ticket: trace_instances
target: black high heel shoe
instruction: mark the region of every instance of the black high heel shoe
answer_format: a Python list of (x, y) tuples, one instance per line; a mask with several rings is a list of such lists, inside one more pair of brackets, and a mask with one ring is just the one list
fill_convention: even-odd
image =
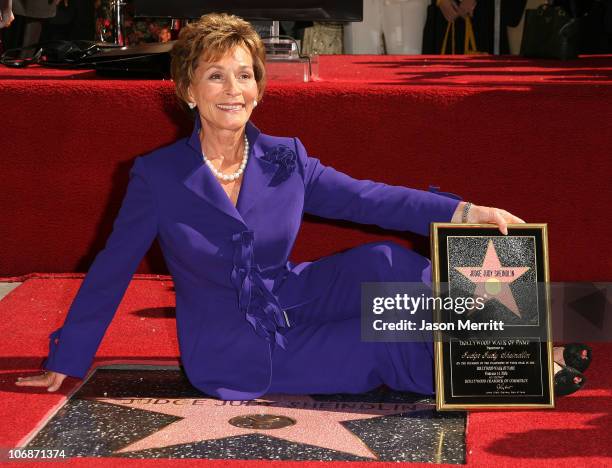
[(572, 367), (561, 364), (557, 362), (554, 362), (555, 375), (554, 376), (554, 390), (556, 396), (563, 396), (571, 394), (582, 388), (586, 381), (585, 376), (580, 372)]
[(563, 356), (566, 366), (572, 367), (580, 372), (584, 372), (590, 365), (592, 357), (592, 351), (590, 347), (581, 343), (572, 343), (564, 345)]

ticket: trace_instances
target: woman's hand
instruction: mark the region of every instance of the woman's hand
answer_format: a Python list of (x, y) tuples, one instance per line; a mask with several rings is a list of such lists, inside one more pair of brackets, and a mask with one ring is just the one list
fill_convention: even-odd
[(14, 19), (14, 16), (12, 12), (12, 0), (0, 0), (0, 29), (10, 26), (10, 25)]
[(21, 386), (28, 386), (47, 387), (47, 391), (53, 392), (59, 389), (66, 376), (67, 375), (51, 371), (45, 371), (42, 375), (33, 376), (22, 378), (24, 377), (19, 377), (15, 383), (16, 385)]
[(457, 9), (458, 10), (458, 14), (464, 18), (468, 16), (473, 16), (473, 13), (476, 6), (476, 0), (462, 0), (460, 4)]
[[(468, 212), (466, 223), (477, 224), (496, 224), (502, 234), (507, 235), (507, 224), (513, 224), (524, 223), (526, 222), (504, 210), (492, 207), (481, 206), (472, 204)], [(451, 222), (454, 223), (461, 223), (462, 221), (463, 212), (466, 202), (460, 202), (453, 215)]]
[(456, 20), (459, 15), (459, 11), (457, 3), (453, 0), (439, 0), (438, 5), (441, 11), (445, 18), (448, 22), (452, 22)]

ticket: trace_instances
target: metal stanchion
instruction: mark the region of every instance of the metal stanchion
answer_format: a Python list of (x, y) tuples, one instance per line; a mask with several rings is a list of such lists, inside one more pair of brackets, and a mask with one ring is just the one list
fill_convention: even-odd
[(127, 4), (127, 2), (120, 0), (111, 0), (111, 6), (113, 22), (113, 41), (115, 45), (121, 47), (125, 46), (125, 33), (124, 8)]
[(494, 3), (494, 55), (500, 55), (501, 33), (501, 0), (495, 0)]

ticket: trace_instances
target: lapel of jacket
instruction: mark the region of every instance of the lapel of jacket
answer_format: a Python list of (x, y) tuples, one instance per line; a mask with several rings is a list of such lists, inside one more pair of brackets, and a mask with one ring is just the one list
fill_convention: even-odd
[(244, 216), (252, 207), (261, 193), (268, 185), (276, 170), (276, 165), (260, 158), (265, 151), (259, 138), (261, 132), (249, 121), (246, 126), (246, 133), (250, 148), (249, 159), (243, 175), (243, 180), (236, 207), (233, 204), (208, 167), (203, 163), (201, 145), (199, 137), (199, 131), (201, 127), (200, 118), (196, 113), (194, 129), (187, 143), (193, 152), (196, 166), (182, 182), (188, 189), (208, 203), (228, 216), (234, 219), (246, 227)]
[(243, 180), (237, 203), (237, 207), (240, 214), (244, 217), (255, 204), (257, 200), (262, 197), (264, 190), (272, 189), (269, 184), (277, 169), (277, 165), (261, 158), (265, 153), (265, 148), (258, 128), (249, 121), (246, 126), (246, 133), (250, 148), (249, 162), (248, 162), (243, 175)]

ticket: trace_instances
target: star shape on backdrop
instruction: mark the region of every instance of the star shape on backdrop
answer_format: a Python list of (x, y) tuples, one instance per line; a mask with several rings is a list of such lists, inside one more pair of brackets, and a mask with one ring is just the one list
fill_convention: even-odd
[[(267, 395), (256, 400), (234, 402), (211, 399), (176, 398), (168, 399), (166, 405), (155, 404), (153, 410), (151, 402), (154, 398), (87, 398), (96, 401), (136, 409), (144, 410), (181, 417), (182, 419), (170, 424), (150, 435), (118, 450), (114, 453), (123, 453), (251, 434), (262, 434), (295, 443), (310, 445), (372, 459), (379, 458), (362, 440), (339, 422), (346, 421), (367, 419), (404, 413), (417, 410), (434, 408), (431, 403), (390, 403), (318, 401), (306, 395)], [(268, 429), (236, 427), (228, 422), (233, 418), (252, 414), (287, 417), (295, 420), (295, 424), (280, 428)]]
[(477, 285), (473, 296), (484, 298), (486, 303), (490, 300), (497, 300), (518, 317), (522, 317), (509, 285), (528, 271), (531, 267), (503, 267), (499, 259), (492, 240), (489, 239), (487, 250), (481, 267), (453, 267), (466, 278)]

